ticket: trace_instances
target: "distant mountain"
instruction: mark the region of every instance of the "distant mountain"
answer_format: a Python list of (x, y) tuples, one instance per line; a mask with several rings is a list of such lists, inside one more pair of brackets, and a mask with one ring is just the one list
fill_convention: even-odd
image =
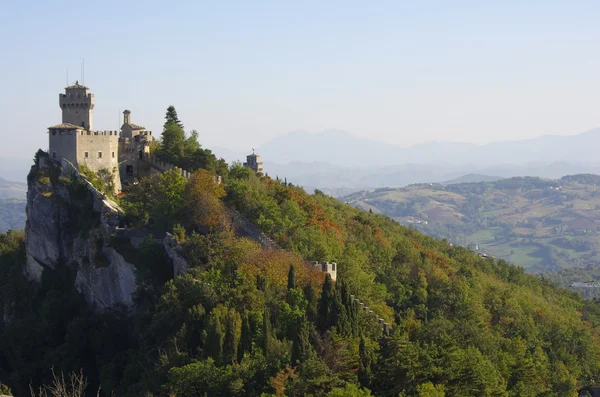
[(0, 199), (24, 199), (27, 191), (27, 184), (23, 182), (18, 182), (8, 181), (4, 179), (0, 178)]
[(457, 178), (455, 178), (442, 183), (446, 185), (462, 183), (468, 183), (489, 182), (493, 182), (504, 178), (500, 177), (478, 174), (468, 174)]
[(449, 142), (431, 142), (419, 144), (406, 148), (357, 137), (343, 131), (333, 130), (313, 134), (305, 132), (291, 132), (274, 138), (256, 150), (262, 157), (263, 161), (284, 164), (292, 162), (325, 162), (335, 165), (350, 167), (388, 166), (406, 164), (470, 165), (474, 167), (489, 166), (501, 164), (511, 164), (522, 165), (535, 163), (544, 164), (560, 162), (573, 163), (600, 163), (596, 149), (600, 146), (600, 127), (577, 135), (559, 136), (550, 135), (527, 140), (499, 142), (483, 145)]
[(346, 132), (337, 130), (331, 130), (313, 134), (302, 132), (291, 132), (274, 138), (260, 147), (256, 152), (266, 161), (284, 164), (292, 162), (301, 162), (305, 163), (318, 162), (325, 162), (335, 165), (348, 167), (401, 164), (405, 162), (400, 155), (403, 149), (395, 146), (380, 142), (358, 138)]

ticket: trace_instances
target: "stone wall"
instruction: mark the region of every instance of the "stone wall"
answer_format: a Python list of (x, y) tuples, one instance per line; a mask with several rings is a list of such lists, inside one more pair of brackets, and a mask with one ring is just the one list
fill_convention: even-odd
[(118, 159), (119, 153), (119, 137), (117, 131), (98, 131), (90, 133), (84, 131), (82, 135), (77, 135), (77, 154), (76, 165), (86, 164), (92, 171), (99, 171), (103, 169), (107, 169), (115, 175), (114, 180), (117, 192), (121, 190), (121, 184), (119, 172), (119, 163)]
[(77, 135), (78, 131), (56, 130), (49, 130), (49, 155), (54, 159), (58, 161), (63, 158), (65, 158), (76, 163), (77, 159), (77, 149), (78, 137)]

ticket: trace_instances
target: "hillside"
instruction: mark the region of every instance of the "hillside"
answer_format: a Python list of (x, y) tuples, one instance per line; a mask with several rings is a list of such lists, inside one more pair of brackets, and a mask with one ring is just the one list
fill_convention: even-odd
[(19, 200), (15, 199), (0, 199), (0, 232), (5, 232), (10, 229), (17, 230), (25, 228), (26, 215), (25, 212), (26, 201), (23, 199)]
[(513, 178), (492, 182), (452, 184), (447, 186), (436, 184), (419, 184), (400, 189), (382, 189), (350, 195), (343, 199), (358, 207), (387, 215), (405, 225), (410, 225), (438, 238), (445, 238), (455, 244), (473, 246), (488, 254), (506, 259), (525, 267), (529, 272), (540, 272), (595, 265), (600, 262), (600, 188), (597, 175), (564, 176), (561, 180), (548, 180), (537, 178)]
[(26, 183), (22, 182), (18, 182), (10, 181), (0, 178), (0, 199), (19, 199), (24, 200), (27, 189)]
[[(467, 249), (425, 235), (381, 215), (359, 210), (318, 191), (311, 195), (285, 180), (268, 178), (236, 164), (227, 168), (198, 146), (182, 145), (183, 129), (159, 146), (157, 156), (178, 166), (189, 165), (193, 173), (189, 179), (174, 169), (142, 179), (112, 200), (104, 194), (106, 180), (77, 171), (65, 160), (57, 162), (39, 152), (28, 176), (28, 221), (25, 235), (15, 231), (0, 236), (0, 379), (18, 395), (52, 380), (51, 367), (58, 373), (81, 372), (89, 379), (89, 393), (104, 396), (254, 396), (259, 397), (424, 396), (576, 396), (578, 387), (593, 384), (600, 376), (600, 304), (554, 285), (502, 260), (485, 259)], [(328, 274), (308, 261), (336, 262)], [(429, 187), (438, 196), (462, 194)], [(522, 189), (539, 181), (523, 180)]]

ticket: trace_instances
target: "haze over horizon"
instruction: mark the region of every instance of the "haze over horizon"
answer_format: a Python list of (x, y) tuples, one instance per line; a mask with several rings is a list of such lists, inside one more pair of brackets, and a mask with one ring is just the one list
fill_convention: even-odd
[(174, 104), (187, 130), (198, 129), (201, 145), (245, 152), (289, 131), (343, 130), (359, 137), (403, 147), (430, 141), (482, 144), (550, 135), (577, 134), (600, 126), (598, 107), (600, 56), (593, 48), (600, 38), (600, 28), (596, 22), (600, 3), (583, 1), (576, 7), (566, 7), (560, 2), (533, 2), (529, 4), (483, 4), (472, 2), (402, 4), (398, 2), (305, 2), (291, 5), (278, 2), (216, 4), (184, 2), (169, 6), (157, 1), (87, 3), (64, 1), (28, 6), (13, 0), (0, 4), (0, 14), (5, 16), (0, 32), (7, 40), (0, 41), (0, 50), (11, 58), (0, 65), (5, 92), (0, 101), (0, 138), (9, 143), (1, 146), (0, 156), (30, 157), (37, 148), (47, 148), (47, 127), (61, 121), (57, 98), (66, 84), (67, 67), (70, 83), (80, 78), (81, 59), (85, 57), (85, 83), (95, 95), (94, 129), (119, 129), (122, 110), (131, 109), (133, 122), (160, 134), (167, 105)]

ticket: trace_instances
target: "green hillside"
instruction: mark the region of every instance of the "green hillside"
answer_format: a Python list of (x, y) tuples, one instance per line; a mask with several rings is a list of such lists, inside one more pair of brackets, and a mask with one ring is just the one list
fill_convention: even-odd
[(26, 201), (23, 199), (0, 199), (0, 232), (5, 232), (10, 229), (17, 230), (25, 228), (26, 215), (25, 211)]
[[(600, 380), (600, 305), (536, 277), (502, 260), (485, 259), (467, 249), (427, 236), (383, 216), (360, 210), (318, 192), (309, 196), (300, 187), (251, 172), (237, 163), (222, 173), (223, 185), (214, 183), (214, 158), (208, 152), (208, 167), (197, 166), (190, 181), (171, 170), (140, 181), (119, 198), (128, 221), (160, 237), (167, 231), (172, 232), (191, 268), (183, 275), (175, 277), (164, 247), (150, 235), (137, 248), (115, 235), (109, 244), (135, 265), (139, 285), (132, 313), (120, 308), (94, 313), (73, 286), (74, 263), (57, 264), (57, 270), (44, 270), (39, 286), (25, 280), (22, 270), (25, 259), (22, 233), (0, 234), (0, 318), (9, 320), (0, 322), (0, 380), (18, 395), (27, 395), (30, 382), (35, 386), (51, 381), (50, 367), (57, 372), (81, 371), (88, 377), (91, 394), (101, 385), (100, 395), (133, 396), (330, 396), (536, 396), (575, 397), (578, 387)], [(184, 146), (183, 130), (167, 123), (168, 139), (164, 139), (158, 154), (176, 164), (183, 164), (202, 148)], [(229, 210), (233, 206), (284, 249), (265, 249), (233, 227)], [(337, 283), (308, 264), (309, 260), (338, 262)], [(67, 184), (76, 193), (82, 189), (78, 180), (49, 179), (47, 200), (61, 200), (52, 193), (55, 184)], [(430, 188), (438, 196), (460, 197), (460, 193)], [(376, 315), (393, 326), (389, 335), (383, 332)], [(375, 314), (362, 310), (351, 296), (362, 300)], [(40, 175), (30, 175), (33, 184)]]
[(566, 268), (596, 266), (600, 260), (600, 175), (576, 175), (564, 177), (560, 180), (548, 180), (537, 178), (513, 178), (490, 182), (457, 184), (444, 186), (435, 184), (415, 185), (400, 189), (385, 189), (354, 194), (344, 199), (353, 205), (389, 216), (403, 224), (412, 226), (435, 237), (448, 239), (452, 243), (472, 247), (491, 255), (519, 264), (531, 272), (555, 271)]

